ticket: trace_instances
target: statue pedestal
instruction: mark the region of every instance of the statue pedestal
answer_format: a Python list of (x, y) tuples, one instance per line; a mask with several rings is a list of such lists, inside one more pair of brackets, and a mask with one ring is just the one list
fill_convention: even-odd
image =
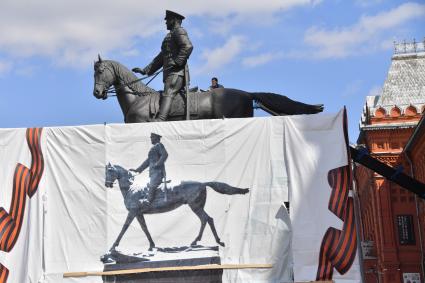
[(218, 270), (205, 270), (183, 271), (172, 271), (156, 272), (142, 273), (129, 275), (125, 275), (103, 276), (103, 282), (106, 283), (169, 283), (221, 283), (223, 270), (222, 269)]
[[(114, 283), (118, 282), (123, 283), (202, 283), (221, 283), (223, 271), (222, 269), (215, 269), (213, 270), (193, 270), (171, 271), (164, 271), (130, 274), (120, 275), (102, 276), (104, 283)], [(113, 271), (127, 269), (155, 268), (166, 267), (193, 266), (211, 264), (220, 264), (220, 257), (205, 257), (203, 258), (183, 259), (177, 260), (155, 261), (146, 261), (134, 263), (125, 263), (125, 267), (121, 264), (105, 264), (104, 271)]]

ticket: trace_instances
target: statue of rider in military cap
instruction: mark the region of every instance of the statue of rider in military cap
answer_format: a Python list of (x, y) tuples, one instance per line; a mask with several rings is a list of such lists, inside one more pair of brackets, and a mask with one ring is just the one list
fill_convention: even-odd
[(166, 121), (170, 110), (172, 101), (175, 96), (185, 85), (185, 66), (187, 69), (187, 61), (193, 49), (192, 44), (185, 29), (181, 25), (182, 21), (185, 17), (173, 11), (166, 10), (166, 15), (165, 17), (167, 29), (169, 32), (163, 40), (160, 53), (154, 58), (152, 62), (142, 69), (138, 68), (133, 68), (131, 71), (145, 75), (151, 75), (162, 67), (163, 67), (163, 73), (164, 91), (161, 98), (159, 113), (154, 121)]
[(149, 173), (150, 181), (148, 185), (148, 191), (147, 202), (152, 203), (155, 196), (156, 190), (163, 181), (166, 175), (165, 168), (165, 162), (168, 156), (168, 154), (163, 144), (160, 142), (161, 136), (155, 133), (151, 133), (151, 137), (150, 135), (152, 145), (153, 145), (148, 154), (148, 158), (136, 169), (129, 169), (133, 171), (140, 173), (149, 167)]

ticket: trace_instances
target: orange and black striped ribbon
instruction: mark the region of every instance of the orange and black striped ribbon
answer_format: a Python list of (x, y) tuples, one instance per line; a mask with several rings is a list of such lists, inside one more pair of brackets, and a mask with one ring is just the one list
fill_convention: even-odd
[[(23, 221), (27, 196), (31, 198), (37, 190), (40, 181), (44, 170), (44, 161), (40, 144), (42, 128), (31, 128), (26, 130), (26, 140), (31, 153), (32, 161), (30, 169), (23, 165), (18, 163), (15, 169), (13, 183), (13, 194), (9, 210), (9, 214), (3, 207), (0, 207), (0, 250), (7, 252), (10, 252), (13, 248), (19, 236)], [(0, 283), (6, 283), (10, 271), (4, 266), (0, 264)]]
[[(356, 229), (354, 215), (354, 206), (353, 199), (348, 196), (349, 189), (347, 187), (344, 183), (337, 182), (332, 189), (333, 190), (328, 208), (344, 222), (343, 227), (341, 231), (332, 227), (328, 228), (323, 238), (320, 250), (319, 259), (319, 264), (317, 272), (316, 280), (331, 280), (333, 276), (333, 271), (334, 267), (340, 274), (345, 274), (351, 267), (356, 255), (357, 243)], [(335, 176), (330, 176), (329, 180), (333, 178), (337, 180), (350, 180), (344, 172), (348, 171), (347, 165), (346, 166), (329, 171), (329, 175), (337, 175)]]
[[(316, 280), (331, 280), (333, 276), (333, 271), (334, 267), (340, 274), (345, 274), (351, 267), (355, 258), (357, 246), (357, 238), (354, 214), (354, 203), (352, 197), (349, 197), (349, 192), (352, 187), (352, 178), (350, 164), (348, 165), (330, 170), (328, 174), (328, 180), (329, 184), (332, 189), (331, 195), (328, 206), (328, 209), (340, 219), (344, 222), (342, 231), (332, 227), (328, 228), (323, 238), (320, 250), (319, 259), (319, 263), (317, 273)], [(344, 132), (347, 148), (348, 160), (350, 160), (348, 148), (347, 119), (346, 112), (344, 108)]]

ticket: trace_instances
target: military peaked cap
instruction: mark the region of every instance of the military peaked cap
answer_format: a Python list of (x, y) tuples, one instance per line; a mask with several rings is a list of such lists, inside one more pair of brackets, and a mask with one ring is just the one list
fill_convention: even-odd
[(162, 136), (155, 133), (151, 133), (151, 137), (163, 138), (162, 137)]
[(168, 18), (176, 18), (181, 20), (185, 19), (185, 17), (175, 12), (168, 10), (166, 10), (166, 13), (165, 20)]

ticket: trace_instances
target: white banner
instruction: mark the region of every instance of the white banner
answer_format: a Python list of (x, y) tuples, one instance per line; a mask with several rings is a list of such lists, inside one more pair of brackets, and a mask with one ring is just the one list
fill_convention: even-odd
[[(347, 164), (341, 112), (335, 115), (324, 114), (283, 117), (188, 121), (163, 123), (102, 125), (52, 128), (43, 128), (40, 138), (40, 150), (44, 159), (42, 171), (31, 162), (40, 159), (28, 148), (38, 148), (31, 143), (25, 144), (25, 130), (0, 130), (2, 171), (0, 176), (2, 181), (0, 205), (6, 209), (12, 204), (13, 172), (17, 163), (24, 163), (35, 174), (29, 174), (38, 187), (26, 201), (27, 206), (16, 245), (10, 250), (1, 254), (1, 264), (8, 269), (7, 282), (113, 282), (111, 276), (63, 277), (64, 273), (73, 272), (111, 271), (124, 269), (203, 265), (208, 264), (269, 264), (273, 268), (224, 270), (208, 275), (224, 282), (290, 282), (301, 279), (307, 281), (315, 280), (319, 262), (320, 243), (328, 227), (338, 223), (326, 206), (329, 200), (330, 188), (326, 180), (330, 170)], [(128, 282), (147, 282), (149, 274), (128, 276)], [(199, 277), (205, 283), (205, 273), (188, 272), (177, 276)], [(291, 213), (289, 218), (284, 202), (290, 202)], [(358, 271), (346, 278), (358, 280)], [(162, 136), (158, 141), (151, 133)]]
[[(353, 264), (349, 256), (355, 256), (356, 252), (355, 225), (354, 218), (351, 219), (352, 229), (350, 233), (345, 233), (346, 237), (335, 237), (327, 242), (328, 247), (340, 245), (339, 250), (348, 249), (333, 262), (343, 261), (345, 274), (341, 275), (334, 271), (332, 263), (328, 262), (328, 267), (324, 262), (319, 265), (321, 246), (325, 245), (325, 235), (328, 229), (342, 229), (344, 223), (330, 210), (331, 199), (336, 199), (335, 203), (339, 204), (339, 211), (341, 215), (345, 214), (348, 198), (348, 189), (343, 193), (334, 190), (334, 194), (329, 180), (331, 172), (337, 174), (345, 168), (345, 173), (349, 173), (347, 163), (347, 149), (343, 131), (343, 111), (336, 116), (321, 116), (321, 119), (311, 119), (307, 124), (304, 117), (294, 117), (287, 121), (285, 128), (285, 148), (291, 196), (291, 209), (290, 213), (293, 232), (292, 246), (294, 257), (294, 278), (296, 282), (331, 279), (337, 282), (357, 282), (361, 281), (358, 261)], [(341, 178), (340, 185), (351, 186), (350, 180)], [(327, 270), (321, 272), (329, 275), (320, 277), (318, 273), (318, 265)], [(326, 253), (331, 254), (331, 247), (321, 256), (326, 257)], [(345, 193), (345, 203), (342, 197)], [(347, 240), (343, 246), (344, 240)], [(353, 209), (349, 210), (354, 213)]]

